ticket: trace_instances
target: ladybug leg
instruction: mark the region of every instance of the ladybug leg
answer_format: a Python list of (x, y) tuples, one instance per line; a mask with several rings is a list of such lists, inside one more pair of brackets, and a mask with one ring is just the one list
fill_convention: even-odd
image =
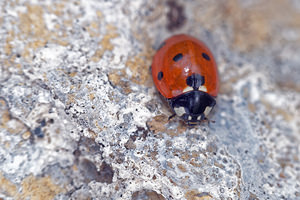
[(208, 118), (204, 117), (203, 122), (207, 122), (208, 124), (212, 123), (216, 123), (215, 122), (214, 120), (209, 120)]
[(201, 124), (199, 122), (195, 123), (193, 123), (187, 122), (188, 127), (191, 128), (196, 127), (194, 126)]
[(168, 117), (168, 121), (169, 121), (177, 115), (175, 114), (172, 115)]

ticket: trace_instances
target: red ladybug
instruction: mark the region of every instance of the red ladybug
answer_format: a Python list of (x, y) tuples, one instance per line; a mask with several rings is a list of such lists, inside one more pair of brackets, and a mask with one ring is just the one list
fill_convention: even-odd
[(156, 87), (160, 94), (167, 99), (168, 102), (174, 112), (190, 125), (197, 124), (206, 118), (216, 103), (215, 98), (217, 97), (219, 86), (218, 73), (216, 63), (211, 52), (205, 44), (193, 37), (182, 34), (173, 36), (164, 41), (153, 58), (152, 67), (152, 76)]

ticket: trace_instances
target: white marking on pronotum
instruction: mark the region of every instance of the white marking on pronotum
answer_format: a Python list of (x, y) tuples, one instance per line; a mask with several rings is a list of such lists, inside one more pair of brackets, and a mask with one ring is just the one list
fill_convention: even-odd
[(187, 65), (184, 69), (184, 73), (185, 71), (186, 73), (190, 71), (188, 70), (190, 70), (188, 66)]
[(207, 90), (206, 86), (202, 86), (204, 85), (201, 86), (197, 89), (200, 91), (207, 92)]
[(179, 116), (181, 116), (185, 114), (185, 110), (184, 107), (177, 107), (179, 108), (175, 107), (174, 109), (175, 113)]
[(184, 93), (189, 91), (193, 91), (193, 88), (189, 86), (187, 86), (183, 91)]
[(201, 119), (201, 115), (197, 117), (197, 120), (200, 121)]
[(188, 120), (192, 120), (192, 116), (188, 116)]
[(212, 109), (212, 107), (207, 106), (204, 111), (204, 115), (207, 116), (210, 112)]

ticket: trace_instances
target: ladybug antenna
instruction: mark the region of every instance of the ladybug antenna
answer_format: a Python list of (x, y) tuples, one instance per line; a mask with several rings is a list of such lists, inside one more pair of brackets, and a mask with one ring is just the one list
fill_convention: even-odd
[(207, 122), (208, 124), (212, 123), (216, 123), (215, 122), (214, 120), (211, 120), (205, 117), (203, 120), (203, 122)]

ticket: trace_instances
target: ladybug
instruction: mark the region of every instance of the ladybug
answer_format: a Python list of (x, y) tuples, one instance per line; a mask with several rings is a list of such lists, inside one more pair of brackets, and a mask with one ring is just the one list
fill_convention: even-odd
[(184, 34), (180, 34), (171, 37), (164, 41), (159, 48), (154, 56), (151, 68), (152, 72), (152, 77), (156, 87), (160, 94), (165, 98), (175, 114), (170, 117), (177, 115), (189, 125), (194, 125), (199, 123), (204, 120), (207, 120), (207, 116), (216, 104), (216, 99), (219, 88), (219, 83), (217, 67), (212, 53), (204, 43), (193, 37)]

